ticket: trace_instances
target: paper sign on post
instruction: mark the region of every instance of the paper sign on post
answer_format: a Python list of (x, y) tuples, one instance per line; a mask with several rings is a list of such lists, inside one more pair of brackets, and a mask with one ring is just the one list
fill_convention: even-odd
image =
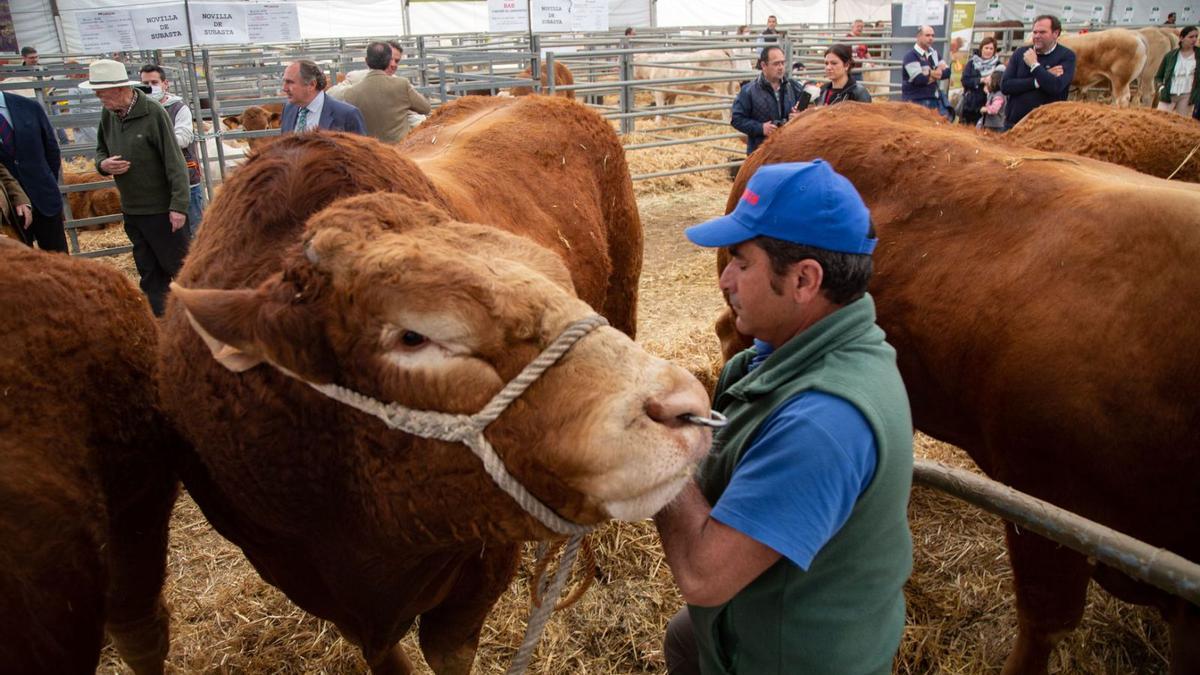
[(137, 46), (134, 27), (128, 10), (105, 10), (101, 11), (79, 11), (74, 13), (84, 51), (91, 53), (134, 50)]
[(244, 44), (250, 42), (247, 28), (246, 3), (194, 3), (189, 6), (193, 37), (195, 44)]
[(488, 20), (489, 32), (527, 31), (529, 27), (529, 21), (526, 0), (488, 0)]
[(173, 5), (165, 5), (148, 8), (137, 8), (128, 10), (133, 27), (138, 49), (158, 49), (185, 46), (189, 43), (187, 22), (183, 3)]
[(251, 43), (292, 42), (301, 40), (298, 10), (294, 3), (247, 3), (246, 10), (247, 34)]

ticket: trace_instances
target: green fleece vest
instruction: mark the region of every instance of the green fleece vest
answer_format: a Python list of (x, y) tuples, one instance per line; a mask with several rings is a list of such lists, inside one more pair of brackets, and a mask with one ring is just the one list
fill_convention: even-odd
[(706, 674), (737, 673), (749, 675), (890, 673), (905, 622), (903, 586), (912, 569), (912, 543), (906, 515), (912, 475), (912, 425), (907, 396), (896, 365), (895, 352), (876, 323), (873, 299), (867, 295), (819, 321), (770, 355), (756, 370), (746, 374), (753, 351), (742, 352), (727, 364), (719, 382), (714, 407), (728, 416), (729, 424), (717, 435), (712, 453), (700, 468), (700, 486), (710, 503), (715, 504), (731, 480), (738, 460), (772, 412), (787, 400), (810, 389), (847, 399), (864, 415), (874, 434), (878, 453), (874, 477), (856, 503), (846, 523), (818, 553), (807, 572), (783, 558), (721, 607), (689, 607), (700, 649), (701, 671)]

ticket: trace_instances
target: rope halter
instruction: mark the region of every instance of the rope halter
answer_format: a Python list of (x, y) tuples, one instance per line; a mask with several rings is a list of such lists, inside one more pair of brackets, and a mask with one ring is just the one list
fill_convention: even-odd
[(386, 404), (336, 384), (318, 384), (307, 382), (311, 387), (337, 401), (378, 418), (391, 428), (424, 438), (465, 444), (478, 456), (489, 476), (527, 512), (547, 528), (561, 535), (578, 535), (590, 531), (594, 526), (580, 525), (564, 519), (532, 494), (508, 472), (502, 460), (484, 434), (486, 427), (495, 420), (535, 381), (547, 370), (559, 361), (572, 346), (595, 329), (609, 323), (603, 316), (592, 315), (570, 324), (559, 336), (500, 391), (478, 412), (472, 415), (455, 414), (407, 408), (396, 403)]

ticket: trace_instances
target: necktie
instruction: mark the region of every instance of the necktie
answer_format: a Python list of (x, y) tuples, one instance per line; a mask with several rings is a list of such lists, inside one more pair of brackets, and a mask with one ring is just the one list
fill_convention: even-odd
[(14, 135), (12, 127), (6, 117), (0, 114), (0, 151), (9, 156), (14, 155)]
[(308, 110), (306, 107), (302, 107), (299, 112), (295, 132), (302, 133), (307, 131), (307, 120)]

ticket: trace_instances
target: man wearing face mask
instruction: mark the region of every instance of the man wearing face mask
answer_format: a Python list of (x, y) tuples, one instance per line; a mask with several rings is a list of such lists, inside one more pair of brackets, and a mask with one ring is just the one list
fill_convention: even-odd
[(169, 94), (169, 83), (161, 66), (149, 64), (140, 68), (140, 78), (142, 83), (150, 88), (149, 98), (158, 102), (167, 112), (173, 123), (174, 137), (184, 157), (188, 170), (189, 192), (189, 206), (187, 215), (189, 234), (194, 237), (199, 227), (203, 210), (203, 203), (201, 177), (197, 158), (198, 152), (194, 138), (193, 114), (182, 98)]

